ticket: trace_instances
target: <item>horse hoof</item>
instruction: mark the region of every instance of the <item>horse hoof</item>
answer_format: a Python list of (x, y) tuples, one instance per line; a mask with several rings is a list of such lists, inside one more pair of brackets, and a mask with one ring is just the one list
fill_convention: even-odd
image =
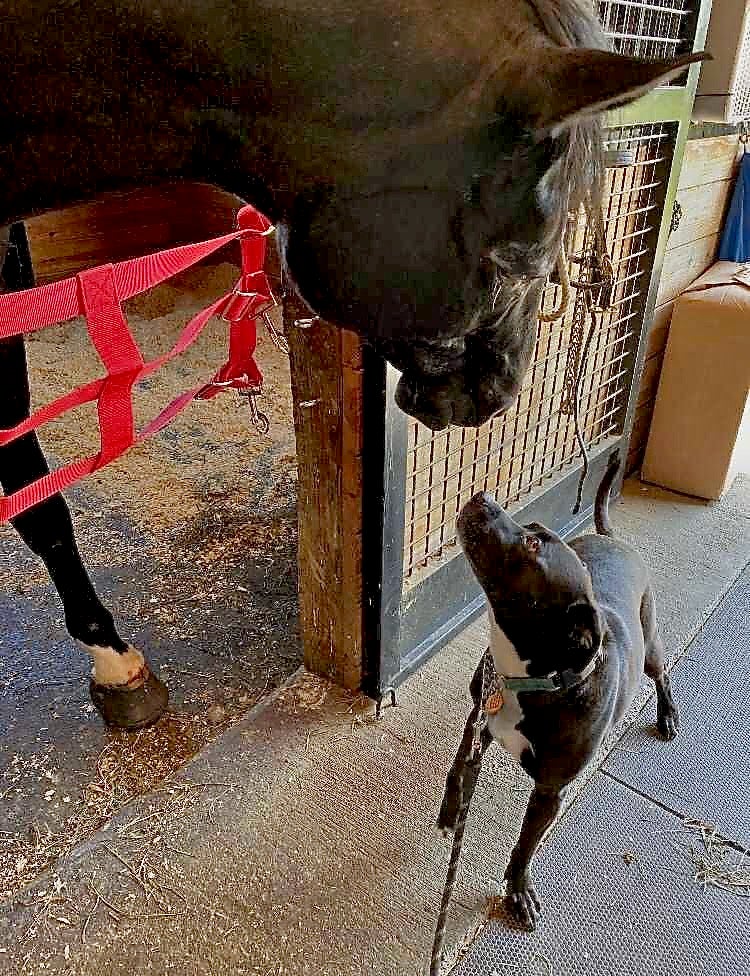
[(92, 678), (90, 682), (90, 694), (92, 701), (107, 725), (131, 731), (144, 728), (156, 722), (165, 711), (168, 701), (168, 688), (145, 666), (145, 678), (142, 684), (135, 687), (103, 685), (96, 683)]

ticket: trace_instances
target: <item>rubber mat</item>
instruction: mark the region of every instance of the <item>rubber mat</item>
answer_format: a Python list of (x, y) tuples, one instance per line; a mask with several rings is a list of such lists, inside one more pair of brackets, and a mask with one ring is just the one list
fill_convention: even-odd
[(721, 976), (750, 973), (750, 900), (696, 882), (693, 860), (702, 845), (700, 835), (684, 826), (681, 820), (600, 773), (554, 832), (534, 864), (534, 880), (544, 909), (536, 932), (515, 931), (504, 914), (490, 920), (456, 968), (452, 976), (624, 976)]
[(673, 691), (681, 713), (681, 733), (673, 743), (663, 743), (654, 737), (655, 704), (651, 702), (603, 765), (607, 772), (680, 814), (714, 824), (720, 833), (750, 847), (750, 616), (750, 574), (747, 570), (718, 606), (672, 673)]

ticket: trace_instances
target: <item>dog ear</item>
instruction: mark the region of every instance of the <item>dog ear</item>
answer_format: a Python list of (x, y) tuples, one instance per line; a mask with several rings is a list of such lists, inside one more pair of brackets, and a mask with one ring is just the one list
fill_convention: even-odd
[(601, 643), (603, 635), (603, 627), (600, 613), (597, 607), (586, 601), (580, 601), (570, 605), (567, 610), (567, 627), (570, 644), (575, 648), (588, 653), (592, 653), (596, 651)]

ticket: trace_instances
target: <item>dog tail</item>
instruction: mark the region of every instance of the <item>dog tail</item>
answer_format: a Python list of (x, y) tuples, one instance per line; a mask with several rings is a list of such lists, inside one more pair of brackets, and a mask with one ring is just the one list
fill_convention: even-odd
[(620, 470), (621, 464), (619, 453), (615, 451), (610, 458), (608, 466), (600, 484), (596, 498), (594, 516), (597, 532), (602, 535), (610, 536), (614, 535), (609, 516), (609, 503), (612, 486)]

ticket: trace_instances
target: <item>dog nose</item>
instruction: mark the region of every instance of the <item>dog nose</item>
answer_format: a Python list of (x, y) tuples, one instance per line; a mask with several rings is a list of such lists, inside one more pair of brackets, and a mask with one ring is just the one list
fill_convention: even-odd
[(498, 504), (488, 492), (479, 492), (472, 497), (464, 506), (459, 515), (458, 522), (459, 529), (470, 521), (477, 522), (485, 522), (495, 517), (500, 510)]
[(474, 495), (470, 500), (468, 504), (479, 508), (485, 508), (489, 509), (497, 504), (492, 496), (487, 491), (481, 491)]

